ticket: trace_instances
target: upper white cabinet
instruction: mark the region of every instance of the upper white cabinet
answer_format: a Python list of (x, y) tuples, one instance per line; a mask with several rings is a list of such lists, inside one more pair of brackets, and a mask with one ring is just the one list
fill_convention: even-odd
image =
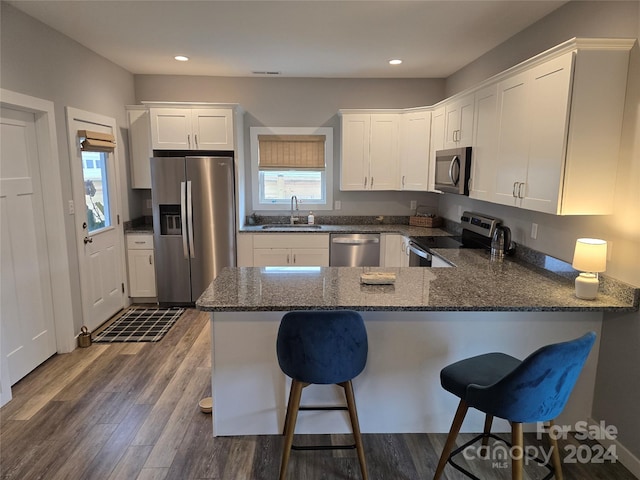
[(428, 180), (430, 148), (431, 114), (430, 110), (418, 110), (402, 113), (401, 119), (400, 162), (400, 190), (417, 191), (426, 191), (428, 187)]
[(493, 84), (475, 92), (474, 113), (474, 126), (472, 144), (473, 148), (472, 153), (470, 188), (469, 197), (489, 201), (492, 197), (496, 174), (496, 165), (495, 167), (498, 133), (497, 104), (497, 85)]
[(470, 146), (472, 141), (474, 114), (474, 95), (470, 94), (455, 99), (445, 104), (445, 128), (444, 149)]
[(392, 113), (342, 113), (341, 190), (395, 190), (398, 186), (398, 179), (400, 114)]
[(627, 73), (629, 44), (595, 41), (578, 44), (576, 49), (535, 63), (530, 67), (505, 78), (497, 84), (499, 129), (495, 165), (495, 186), (491, 201), (547, 213), (565, 215), (600, 214), (611, 213), (613, 206)]
[(131, 188), (151, 189), (150, 159), (153, 155), (151, 146), (149, 110), (143, 106), (126, 106), (129, 131), (129, 143), (131, 179)]
[(155, 108), (150, 108), (151, 136), (153, 149), (158, 150), (234, 150), (233, 122), (233, 108)]
[(436, 151), (444, 149), (445, 123), (445, 106), (437, 107), (432, 113), (430, 157), (428, 179), (428, 191), (439, 191), (435, 189), (435, 155)]

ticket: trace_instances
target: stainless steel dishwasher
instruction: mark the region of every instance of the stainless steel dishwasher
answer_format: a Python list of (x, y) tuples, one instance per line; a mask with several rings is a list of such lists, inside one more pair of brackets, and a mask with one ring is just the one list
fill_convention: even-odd
[(329, 266), (379, 266), (380, 262), (380, 234), (336, 234), (330, 234), (330, 253)]

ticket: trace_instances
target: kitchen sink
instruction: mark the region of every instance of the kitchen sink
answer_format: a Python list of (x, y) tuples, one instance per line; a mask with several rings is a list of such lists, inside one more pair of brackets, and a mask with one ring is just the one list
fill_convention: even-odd
[(271, 224), (269, 225), (263, 225), (261, 229), (267, 230), (271, 229), (286, 230), (292, 230), (313, 229), (318, 230), (322, 228), (322, 225), (294, 224)]

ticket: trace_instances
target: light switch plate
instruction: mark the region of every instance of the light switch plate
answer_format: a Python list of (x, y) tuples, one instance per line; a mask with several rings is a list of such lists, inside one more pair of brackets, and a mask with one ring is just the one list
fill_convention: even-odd
[(410, 203), (410, 208), (411, 210), (415, 210), (417, 207), (417, 201), (415, 200), (411, 200)]
[(531, 238), (533, 239), (537, 239), (538, 229), (538, 224), (536, 223), (532, 223), (531, 230)]
[(340, 210), (341, 208), (341, 201), (338, 201), (338, 200), (334, 202), (334, 209), (336, 210)]

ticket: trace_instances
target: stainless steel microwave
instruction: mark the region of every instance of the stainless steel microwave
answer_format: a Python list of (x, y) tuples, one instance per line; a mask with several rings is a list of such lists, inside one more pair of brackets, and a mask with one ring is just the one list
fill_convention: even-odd
[(463, 147), (459, 148), (436, 151), (435, 164), (435, 189), (444, 192), (465, 195), (469, 195), (469, 182), (471, 167), (471, 147)]

